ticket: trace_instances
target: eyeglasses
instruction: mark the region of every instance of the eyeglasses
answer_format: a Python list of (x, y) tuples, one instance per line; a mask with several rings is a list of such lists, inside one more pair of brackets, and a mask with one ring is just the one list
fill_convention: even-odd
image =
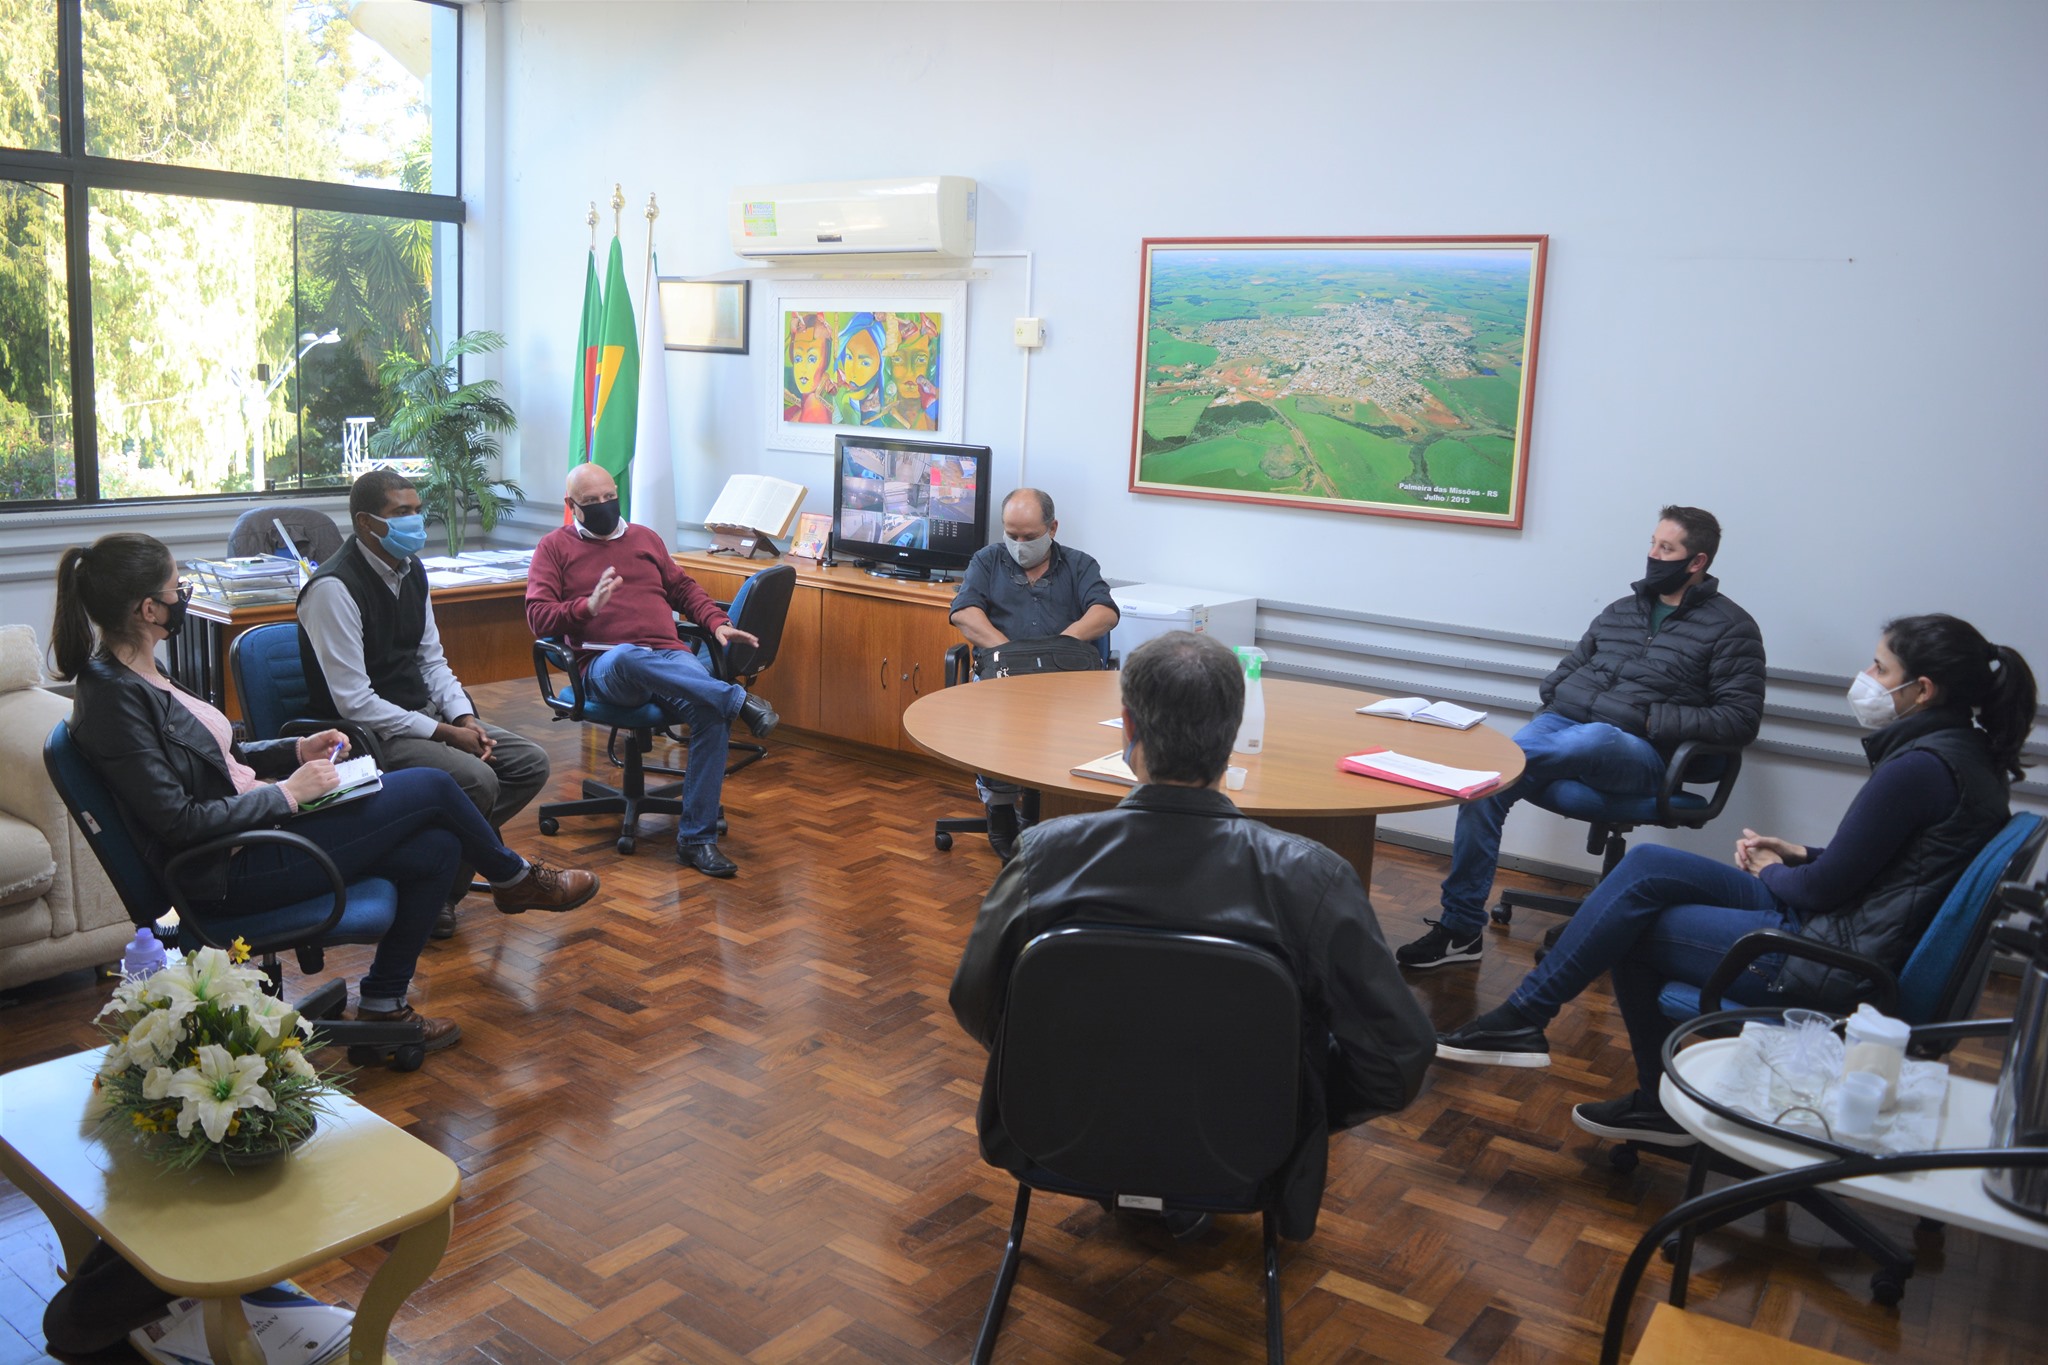
[[(188, 604), (194, 593), (194, 585), (192, 580), (180, 578), (176, 589), (177, 601), (181, 604)], [(167, 606), (172, 604), (163, 602), (159, 596), (152, 594), (150, 600), (155, 600), (161, 605)]]

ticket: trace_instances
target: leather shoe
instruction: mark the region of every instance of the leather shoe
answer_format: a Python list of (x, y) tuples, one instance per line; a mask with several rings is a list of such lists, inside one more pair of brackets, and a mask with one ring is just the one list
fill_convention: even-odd
[(765, 700), (758, 695), (749, 693), (743, 701), (738, 716), (755, 738), (764, 738), (779, 725), (779, 716)]
[(404, 1023), (416, 1022), (422, 1026), (425, 1052), (434, 1052), (452, 1046), (460, 1040), (460, 1027), (453, 1020), (435, 1019), (420, 1015), (408, 1004), (394, 1011), (368, 1011), (358, 1006), (354, 1016), (357, 1022)]
[(591, 872), (572, 869), (552, 869), (538, 862), (530, 862), (526, 873), (510, 886), (493, 889), (492, 896), (497, 909), (503, 913), (516, 914), (532, 909), (560, 912), (574, 909), (591, 899), (599, 889), (599, 879)]
[(435, 926), (430, 936), (432, 940), (445, 940), (453, 938), (457, 931), (457, 913), (455, 904), (451, 902), (443, 906), (439, 912)]
[(720, 852), (715, 842), (678, 845), (677, 853), (680, 862), (706, 876), (723, 879), (733, 877), (738, 870), (737, 865)]

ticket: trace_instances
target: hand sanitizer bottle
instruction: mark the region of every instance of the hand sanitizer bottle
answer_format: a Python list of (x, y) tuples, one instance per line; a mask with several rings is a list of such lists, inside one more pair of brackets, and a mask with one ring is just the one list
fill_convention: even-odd
[(164, 947), (148, 927), (139, 927), (133, 939), (125, 946), (121, 960), (123, 976), (131, 979), (145, 978), (168, 965)]
[(1262, 751), (1265, 714), (1261, 678), (1265, 656), (1262, 650), (1247, 646), (1237, 647), (1235, 651), (1245, 670), (1245, 695), (1243, 717), (1232, 751), (1255, 756)]

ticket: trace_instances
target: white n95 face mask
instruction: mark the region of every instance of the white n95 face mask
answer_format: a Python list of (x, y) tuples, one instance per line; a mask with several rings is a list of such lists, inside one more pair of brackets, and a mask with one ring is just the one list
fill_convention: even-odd
[(1048, 534), (1034, 539), (1022, 539), (1005, 536), (1006, 547), (1021, 568), (1028, 570), (1034, 568), (1048, 557), (1052, 542), (1052, 535)]
[(1847, 693), (1847, 699), (1859, 723), (1869, 729), (1880, 729), (1899, 718), (1892, 695), (1917, 681), (1912, 680), (1890, 689), (1885, 688), (1867, 672), (1858, 672)]

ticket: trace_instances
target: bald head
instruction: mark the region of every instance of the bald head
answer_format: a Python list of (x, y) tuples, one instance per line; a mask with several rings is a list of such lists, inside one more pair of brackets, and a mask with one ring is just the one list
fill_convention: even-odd
[(578, 504), (609, 499), (619, 495), (616, 482), (610, 473), (594, 461), (587, 461), (571, 467), (566, 484), (566, 496), (570, 502)]

